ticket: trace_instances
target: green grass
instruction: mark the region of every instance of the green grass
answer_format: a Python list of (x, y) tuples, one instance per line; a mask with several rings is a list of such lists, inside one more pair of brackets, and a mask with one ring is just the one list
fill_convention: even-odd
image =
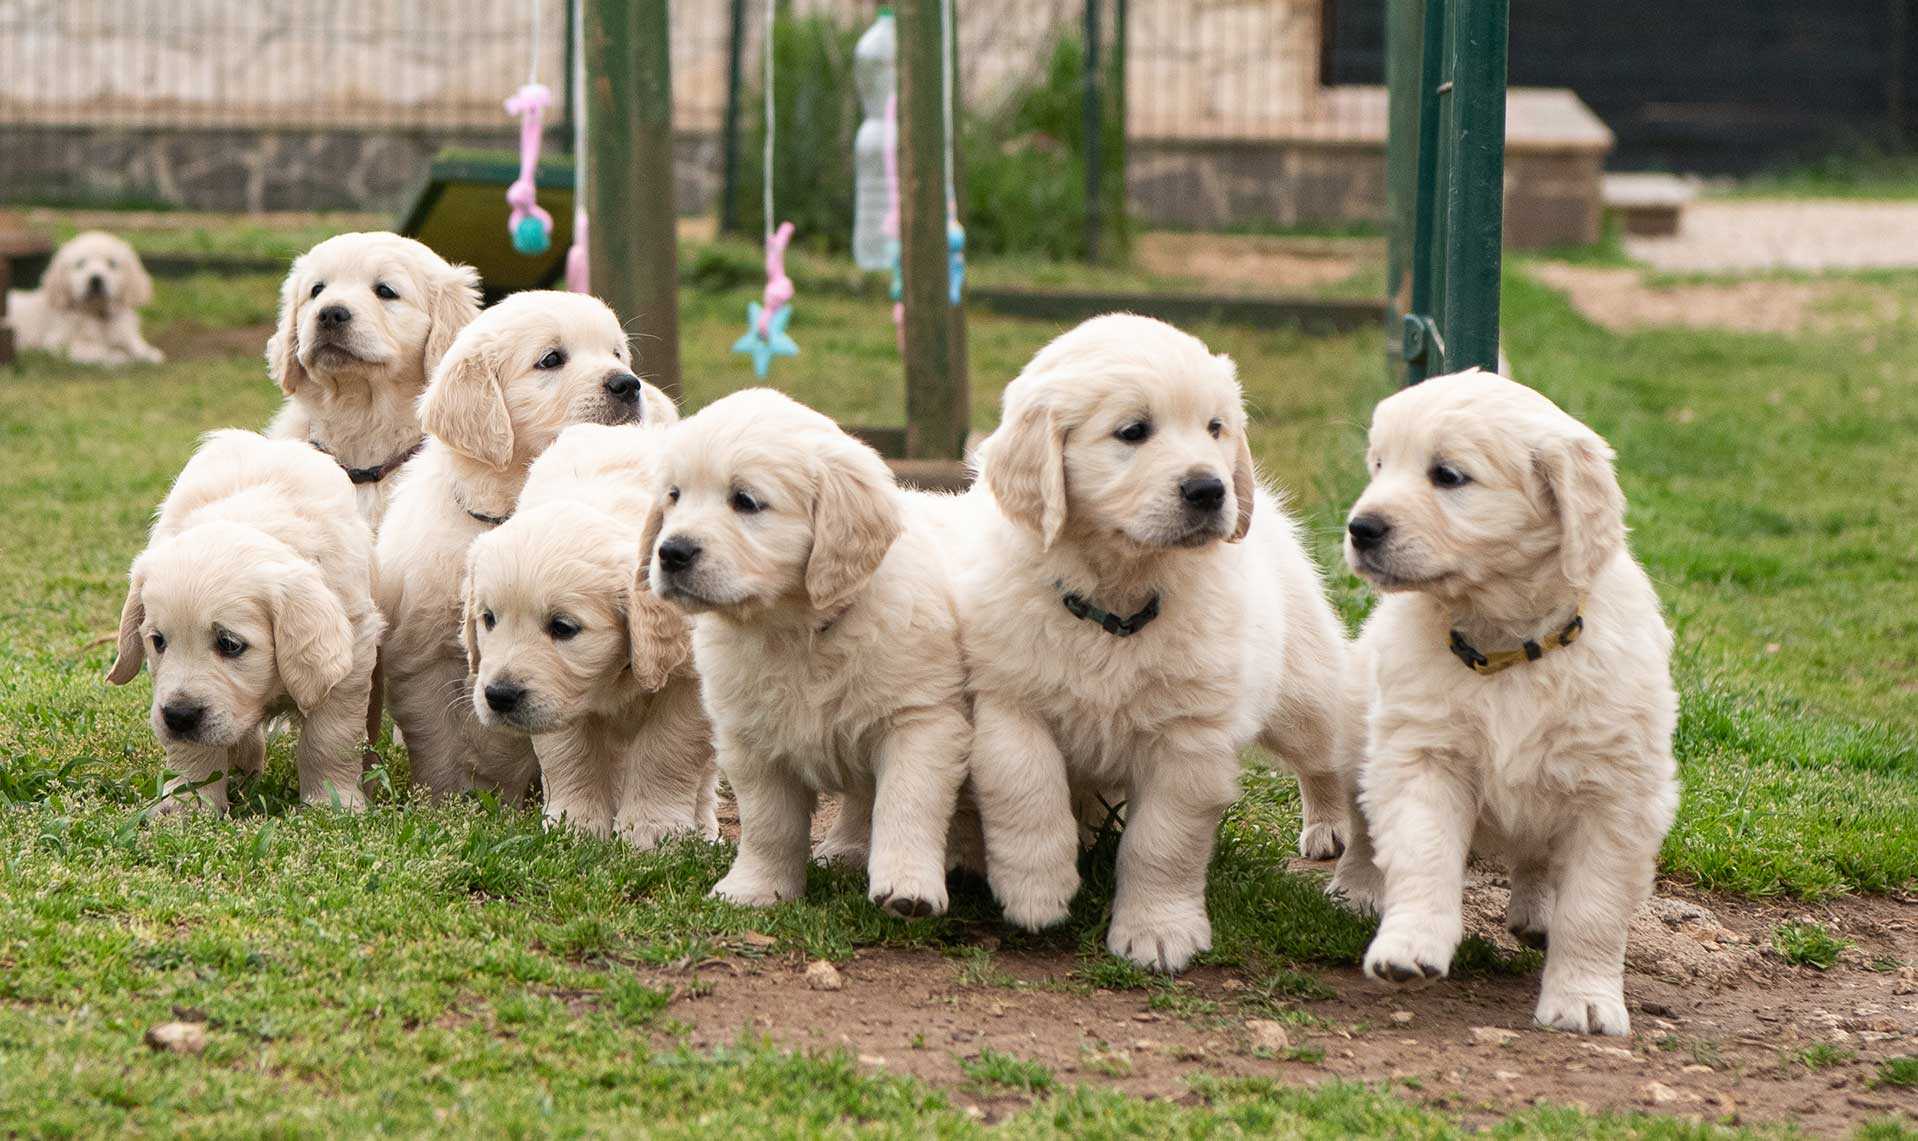
[[(159, 754), (144, 721), (147, 686), (102, 686), (127, 563), (171, 477), (206, 428), (264, 423), (279, 399), (253, 349), (102, 376), (34, 355), (0, 378), (0, 494), (10, 514), (0, 569), (0, 1121), (29, 1134), (427, 1131), (708, 1133), (721, 1128), (961, 1136), (977, 1128), (944, 1097), (915, 1082), (862, 1074), (848, 1057), (786, 1055), (757, 1042), (695, 1052), (674, 1036), (673, 996), (634, 968), (762, 948), (841, 960), (865, 945), (954, 949), (997, 912), (976, 886), (956, 890), (952, 917), (901, 925), (866, 904), (858, 873), (815, 868), (806, 900), (755, 914), (706, 899), (730, 852), (692, 842), (642, 858), (616, 844), (544, 832), (535, 816), (476, 801), (430, 808), (406, 795), (404, 752), (383, 744), (393, 786), (363, 818), (300, 810), (286, 741), (275, 742), (267, 772), (237, 791), (233, 818), (146, 825)], [(1808, 895), (1907, 888), (1918, 874), (1917, 620), (1907, 594), (1918, 545), (1918, 472), (1903, 459), (1918, 418), (1918, 392), (1885, 370), (1918, 351), (1918, 328), (1893, 318), (1868, 350), (1856, 338), (1662, 332), (1620, 337), (1592, 328), (1550, 293), (1513, 274), (1507, 281), (1507, 345), (1523, 376), (1599, 427), (1619, 449), (1635, 538), (1678, 628), (1684, 804), (1663, 860), (1666, 872), (1718, 889)], [(1387, 385), (1374, 336), (1323, 337), (1213, 325), (1194, 330), (1240, 362), (1262, 466), (1292, 493), (1342, 610), (1356, 621), (1369, 598), (1335, 558), (1339, 516), (1360, 487), (1363, 423)], [(1323, 990), (1311, 967), (1354, 962), (1371, 931), (1284, 870), (1299, 819), (1291, 778), (1254, 768), (1222, 834), (1210, 886), (1215, 952), (1250, 984), (1235, 1006), (1291, 1018)], [(1006, 1124), (1016, 1136), (1093, 1132), (1451, 1135), (1447, 1119), (1358, 1086), (1291, 1091), (1258, 1083), (1201, 1083), (1185, 1107), (1061, 1085)], [(804, 355), (778, 363), (777, 383), (849, 423), (900, 422), (899, 364), (884, 300), (802, 289), (794, 331)], [(1038, 937), (1004, 932), (1006, 947), (1076, 955), (1075, 984), (1120, 989), (1162, 987), (1100, 949), (1112, 873), (1110, 837), (1085, 858), (1086, 889), (1064, 928)], [(690, 406), (749, 382), (741, 360), (729, 353), (754, 287), (686, 293), (682, 344)], [(274, 309), (271, 277), (162, 282), (156, 331), (260, 326)], [(999, 389), (1056, 327), (973, 314), (969, 323), (975, 423), (990, 426)], [(1539, 1111), (1506, 1121), (1506, 1134), (1705, 1136), (1681, 1123)], [(213, 1041), (201, 1059), (152, 1054), (140, 1035), (178, 1009), (205, 1013)], [(1538, 960), (1473, 944), (1459, 970), (1530, 972)], [(981, 986), (1003, 982), (990, 957), (960, 950), (959, 967)], [(1878, 284), (1918, 300), (1918, 277), (1889, 276)]]
[(1871, 146), (1842, 150), (1805, 164), (1767, 171), (1714, 191), (1715, 196), (1733, 198), (1827, 198), (1885, 200), (1918, 199), (1918, 155), (1901, 152), (1887, 152)]
[(1853, 1051), (1829, 1043), (1819, 1042), (1806, 1047), (1797, 1052), (1795, 1059), (1808, 1070), (1815, 1072), (1845, 1064), (1853, 1060), (1855, 1056)]
[(981, 1087), (997, 1087), (1022, 1093), (1032, 1094), (1048, 1092), (1056, 1087), (1057, 1081), (1052, 1071), (1043, 1064), (986, 1048), (974, 1057), (960, 1060), (960, 1068), (970, 1081)]
[(1881, 1061), (1872, 1084), (1876, 1087), (1918, 1088), (1918, 1056), (1898, 1056)]
[(1817, 924), (1796, 923), (1782, 925), (1773, 931), (1772, 944), (1778, 954), (1790, 964), (1825, 970), (1836, 964), (1842, 951), (1851, 945), (1848, 941), (1838, 938)]

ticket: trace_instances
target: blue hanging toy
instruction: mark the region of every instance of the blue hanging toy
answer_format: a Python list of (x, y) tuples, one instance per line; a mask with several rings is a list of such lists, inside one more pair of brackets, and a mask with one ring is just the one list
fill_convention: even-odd
[(774, 357), (799, 355), (799, 347), (787, 331), (792, 317), (795, 286), (784, 267), (784, 256), (795, 229), (790, 221), (774, 227), (773, 166), (775, 118), (773, 44), (774, 0), (767, 0), (765, 31), (765, 137), (763, 161), (762, 205), (764, 214), (766, 283), (761, 302), (748, 303), (748, 330), (733, 344), (733, 352), (751, 356), (756, 376), (764, 380)]

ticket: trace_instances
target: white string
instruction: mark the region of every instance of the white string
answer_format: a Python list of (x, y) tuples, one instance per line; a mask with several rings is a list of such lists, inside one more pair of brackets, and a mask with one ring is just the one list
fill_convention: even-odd
[(944, 180), (949, 223), (956, 217), (956, 199), (954, 187), (953, 88), (952, 62), (953, 56), (952, 0), (941, 0), (943, 109), (945, 138), (944, 169)]
[(587, 165), (586, 91), (584, 49), (584, 0), (574, 0), (572, 7), (573, 21), (572, 55), (573, 59), (572, 91), (569, 96), (574, 123), (575, 195), (577, 209), (584, 210), (588, 183)]
[(762, 201), (766, 241), (770, 244), (774, 231), (774, 188), (773, 165), (775, 127), (774, 68), (773, 36), (776, 0), (766, 0), (766, 14), (764, 30), (765, 50), (764, 82), (765, 96), (765, 110)]
[(545, 0), (531, 0), (531, 25), (530, 40), (531, 52), (527, 84), (537, 83), (540, 54), (541, 22), (541, 10)]

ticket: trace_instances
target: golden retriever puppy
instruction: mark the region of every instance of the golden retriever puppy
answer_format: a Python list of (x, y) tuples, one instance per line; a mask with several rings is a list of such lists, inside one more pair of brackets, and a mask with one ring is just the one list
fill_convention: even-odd
[(132, 362), (161, 363), (165, 354), (142, 339), (138, 311), (153, 301), (153, 283), (136, 252), (125, 241), (104, 232), (92, 231), (77, 235), (57, 249), (37, 289), (9, 291), (6, 321), (16, 331), (19, 347), (62, 354), (78, 364), (117, 366)]
[(1350, 566), (1384, 593), (1359, 642), (1360, 679), (1368, 706), (1368, 736), (1359, 783), (1363, 817), (1334, 882), (1356, 904), (1380, 909), (1382, 923), (1364, 958), (1366, 972), (1384, 981), (1421, 983), (1446, 974), (1462, 933), (1462, 875), (1470, 849), (1503, 856), (1511, 867), (1510, 928), (1527, 943), (1548, 948), (1537, 1021), (1548, 1028), (1619, 1035), (1630, 1031), (1622, 984), (1626, 935), (1634, 908), (1650, 891), (1656, 858), (1679, 798), (1671, 745), (1678, 707), (1667, 664), (1672, 643), (1652, 584), (1626, 548), (1623, 499), (1606, 442), (1541, 394), (1477, 370), (1427, 381), (1384, 400), (1374, 413), (1368, 458), (1372, 481), (1349, 515), (1346, 551)]
[(410, 755), (413, 779), (441, 797), (476, 788), (493, 790), (517, 802), (538, 770), (534, 750), (526, 735), (481, 725), (468, 698), (467, 656), (462, 635), (461, 590), (470, 542), (509, 519), (531, 464), (566, 426), (578, 423), (671, 423), (677, 414), (666, 395), (635, 377), (625, 332), (610, 308), (591, 296), (558, 292), (529, 292), (510, 296), (459, 332), (419, 402), (419, 418), (430, 438), (424, 452), (403, 471), (377, 542), (380, 605), (390, 629), (381, 654), (388, 701)]
[(1004, 392), (1002, 424), (979, 448), (980, 482), (964, 499), (974, 516), (968, 555), (955, 559), (976, 726), (972, 779), (984, 828), (988, 876), (1009, 922), (1034, 930), (1063, 920), (1078, 886), (1078, 805), (1124, 802), (1124, 820), (1108, 946), (1114, 954), (1151, 969), (1175, 973), (1212, 942), (1204, 888), (1217, 827), (1238, 792), (1239, 751), (1257, 741), (1300, 773), (1306, 821), (1299, 848), (1314, 859), (1332, 856), (1341, 846), (1345, 803), (1340, 768), (1350, 711), (1338, 680), (1347, 646), (1294, 524), (1256, 478), (1235, 366), (1196, 339), (1157, 320), (1116, 314), (1090, 320), (1045, 346)]
[(266, 347), (267, 371), (288, 398), (267, 432), (271, 437), (304, 441), (332, 457), (354, 483), (362, 513), (377, 531), (390, 496), (391, 477), (423, 448), (424, 437), (415, 408), (425, 385), (458, 333), (479, 314), (479, 277), (470, 267), (449, 264), (422, 243), (390, 232), (346, 233), (325, 240), (294, 261), (282, 287), (278, 324)]
[(465, 590), (464, 626), (473, 707), (482, 725), (530, 734), (539, 765), (546, 818), (600, 836), (617, 835), (644, 851), (670, 834), (690, 832), (717, 839), (717, 770), (690, 652), (690, 624), (685, 614), (660, 600), (650, 589), (639, 547), (640, 532), (652, 507), (652, 455), (664, 434), (662, 429), (579, 425), (569, 428), (532, 466), (513, 519), (471, 544)]
[[(303, 801), (359, 809), (366, 803), (360, 787), (362, 724), (382, 622), (371, 595), (372, 535), (355, 508), (351, 485), (327, 459), (300, 443), (268, 440), (250, 431), (212, 432), (182, 471), (159, 510), (147, 548), (132, 564), (109, 683), (124, 686), (150, 661), (153, 679), (151, 720), (167, 754), (168, 792), (186, 789), (198, 805), (224, 811), (228, 774), (263, 767), (265, 721), (289, 705), (304, 720), (295, 752)], [(171, 812), (188, 806), (176, 798), (161, 806)]]
[(721, 765), (738, 800), (741, 828), (738, 856), (713, 895), (752, 907), (797, 898), (804, 892), (810, 820), (818, 792), (841, 795), (840, 815), (817, 855), (866, 861), (871, 900), (901, 916), (937, 915), (947, 908), (946, 843), (971, 741), (956, 617), (942, 553), (918, 518), (924, 499), (899, 490), (881, 457), (816, 412), (770, 389), (733, 393), (690, 418), (671, 433), (661, 460), (661, 487), (643, 539), (654, 592), (694, 615), (693, 645)]

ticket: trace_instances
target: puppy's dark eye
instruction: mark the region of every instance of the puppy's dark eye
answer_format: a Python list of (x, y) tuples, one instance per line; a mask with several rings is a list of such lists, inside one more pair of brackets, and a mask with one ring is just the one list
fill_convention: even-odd
[(309, 298), (316, 298), (325, 290), (325, 283), (315, 283), (309, 294)]
[(150, 638), (153, 649), (156, 655), (160, 654), (164, 654), (167, 646), (167, 641), (164, 635), (156, 631), (152, 634)]
[(681, 493), (677, 486), (673, 486), (668, 489), (667, 496), (669, 502), (676, 503), (679, 501)]
[(248, 648), (246, 643), (229, 632), (222, 630), (216, 632), (215, 647), (220, 656), (231, 659), (241, 656)]
[(1433, 466), (1429, 474), (1430, 481), (1434, 486), (1444, 489), (1451, 489), (1461, 487), (1470, 482), (1470, 477), (1452, 465), (1445, 463), (1440, 463)]
[(388, 301), (397, 300), (399, 296), (396, 291), (382, 281), (376, 284), (373, 291), (377, 298)]
[(741, 490), (733, 493), (729, 500), (729, 504), (736, 513), (743, 514), (755, 514), (763, 510), (763, 505), (748, 492)]
[(1114, 433), (1115, 438), (1125, 442), (1135, 444), (1143, 442), (1150, 437), (1152, 430), (1151, 424), (1147, 421), (1136, 421), (1125, 424)]
[(559, 349), (551, 349), (537, 361), (535, 367), (541, 370), (553, 370), (563, 367), (567, 360), (566, 355)]
[(580, 632), (581, 627), (577, 622), (563, 615), (555, 615), (547, 622), (546, 631), (553, 640), (563, 641), (570, 640)]
[(1224, 424), (1221, 418), (1213, 418), (1208, 425), (1208, 432), (1215, 439), (1221, 437)]
[(496, 625), (496, 618), (493, 612), (489, 610), (482, 611), (481, 620), (483, 625), (486, 630), (490, 631), (494, 629)]
[(108, 268), (117, 270), (118, 264), (117, 259), (108, 259), (107, 264), (106, 262)]

